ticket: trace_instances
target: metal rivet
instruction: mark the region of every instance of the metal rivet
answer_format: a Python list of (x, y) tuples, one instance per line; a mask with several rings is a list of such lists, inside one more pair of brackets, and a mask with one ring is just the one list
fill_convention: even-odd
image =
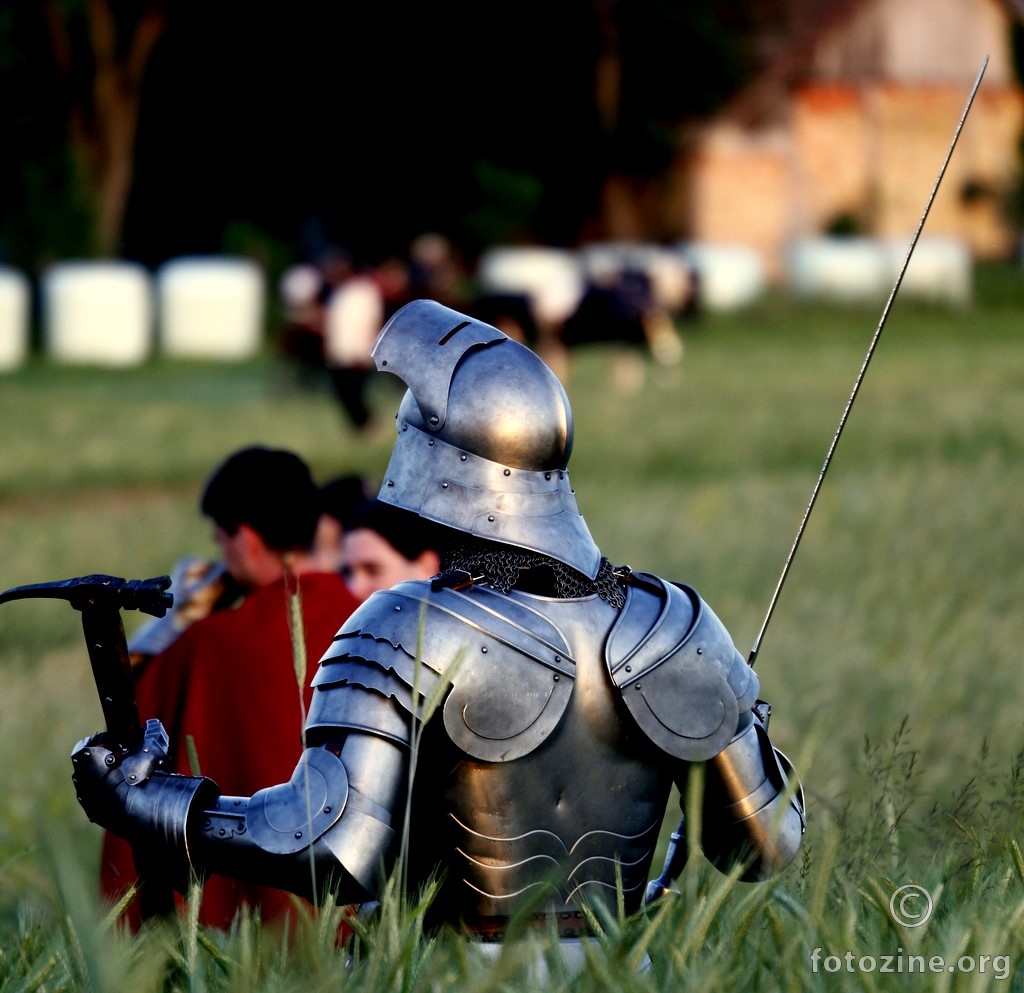
[(450, 484), (446, 481), (441, 483), (442, 488), (447, 489), (449, 485)]
[(488, 515), (487, 521), (492, 523), (495, 521), (495, 517), (492, 515)]
[(482, 646), (481, 651), (481, 652), (485, 654), (488, 652), (488, 648), (486, 646)]
[(636, 688), (638, 691), (641, 690), (641, 685), (642, 684), (638, 683), (636, 684)]
[(395, 612), (400, 612), (402, 608), (399, 604), (394, 607)]
[(464, 453), (460, 455), (460, 460), (464, 462), (467, 461), (468, 457), (467, 454)]
[(559, 663), (562, 661), (560, 656), (555, 655), (554, 659), (555, 663)]
[(631, 672), (633, 670), (632, 669), (631, 665), (626, 665), (625, 667), (625, 671), (627, 672)]
[(703, 653), (703, 649), (702, 647), (698, 647), (696, 651), (698, 655), (702, 655)]
[(294, 835), (294, 836), (297, 840), (302, 838), (302, 832), (300, 831), (296, 831)]
[(384, 359), (381, 363), (382, 367), (387, 366), (388, 364), (388, 360)]
[(554, 674), (553, 679), (555, 681), (559, 681), (560, 677), (558, 673)]
[(511, 475), (511, 470), (507, 468), (506, 468), (503, 473), (506, 477)]
[(428, 442), (428, 447), (433, 447), (435, 443), (434, 439), (430, 439)]
[(551, 479), (551, 475), (550, 471), (545, 473), (545, 477), (546, 481)]
[(224, 837), (227, 833), (225, 829), (221, 828), (218, 833), (220, 837)]
[(326, 806), (323, 810), (324, 814), (330, 814), (332, 809), (330, 806)]
[(436, 415), (432, 415), (430, 418), (430, 424), (436, 426), (439, 422), (439, 417)]
[(394, 485), (395, 485), (393, 480), (388, 480), (387, 482), (387, 486), (390, 487), (394, 487)]

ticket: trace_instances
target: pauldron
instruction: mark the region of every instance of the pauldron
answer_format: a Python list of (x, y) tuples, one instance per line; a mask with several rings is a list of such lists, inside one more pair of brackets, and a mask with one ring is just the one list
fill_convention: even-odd
[(530, 752), (557, 726), (571, 695), (575, 669), (569, 646), (562, 632), (540, 612), (519, 599), (479, 586), (466, 593), (449, 589), (432, 590), (428, 583), (408, 582), (374, 594), (356, 612), (325, 655), (313, 683), (316, 690), (306, 732), (353, 726), (371, 731), (344, 698), (350, 695), (330, 691), (353, 686), (394, 700), (396, 719), (377, 731), (408, 745), (409, 717), (423, 718), (423, 705), (442, 682), (451, 684), (442, 713), (448, 737), (468, 755), (486, 761), (509, 761)]
[(755, 704), (759, 688), (758, 677), (736, 649), (727, 630), (708, 605), (688, 586), (670, 584), (651, 574), (635, 573), (631, 578), (626, 605), (607, 639), (605, 654), (608, 670), (634, 720), (652, 741), (672, 756), (688, 761), (706, 761), (722, 750), (736, 733), (740, 716)]

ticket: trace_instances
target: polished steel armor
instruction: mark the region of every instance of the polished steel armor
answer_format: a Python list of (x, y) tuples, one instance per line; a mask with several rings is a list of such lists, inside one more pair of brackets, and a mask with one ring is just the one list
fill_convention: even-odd
[[(407, 583), (373, 595), (346, 621), (320, 663), (305, 731), (306, 749), (291, 780), (247, 798), (224, 795), (208, 781), (168, 775), (158, 761), (106, 751), (101, 740), (84, 741), (74, 755), (79, 798), (92, 820), (135, 838), (156, 836), (199, 875), (217, 872), (345, 903), (374, 899), (397, 856), (403, 858), (410, 885), (424, 883), (441, 869), (442, 887), (432, 906), (433, 921), (466, 927), (485, 938), (500, 936), (514, 916), (541, 910), (585, 929), (584, 907), (621, 893), (627, 911), (640, 908), (673, 785), (684, 797), (695, 763), (705, 768), (700, 844), (712, 862), (725, 870), (738, 861), (745, 879), (778, 870), (795, 857), (803, 830), (803, 799), (788, 762), (769, 741), (756, 676), (713, 611), (693, 589), (625, 568), (608, 571), (578, 513), (564, 473), (572, 441), (571, 415), (564, 392), (540, 361), (497, 331), (432, 303), (420, 302), (398, 312), (374, 345), (379, 366), (399, 373), (410, 386), (398, 418), (399, 438), (381, 495), (483, 541), (482, 572)], [(582, 574), (582, 595), (498, 583), (487, 576), (487, 548), (527, 549), (516, 561), (526, 574), (555, 560)], [(599, 574), (615, 584), (616, 596), (588, 582)]]

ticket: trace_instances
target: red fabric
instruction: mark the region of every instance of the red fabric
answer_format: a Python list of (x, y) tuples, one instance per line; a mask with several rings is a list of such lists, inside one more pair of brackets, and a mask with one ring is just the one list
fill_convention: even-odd
[[(225, 794), (248, 797), (260, 789), (289, 781), (301, 753), (301, 733), (312, 692), (310, 681), (334, 635), (357, 605), (339, 575), (321, 573), (302, 575), (299, 586), (305, 632), (307, 671), (300, 697), (288, 621), (288, 595), (283, 580), (254, 591), (236, 608), (219, 611), (195, 623), (170, 647), (146, 665), (135, 678), (141, 719), (160, 718), (169, 734), (172, 771), (191, 775), (187, 737), (193, 740), (201, 774), (214, 780)], [(204, 885), (199, 920), (210, 927), (228, 928), (241, 905), (259, 907), (263, 921), (279, 921), (305, 902), (285, 892), (212, 875)], [(136, 878), (129, 845), (109, 832), (104, 837), (100, 887), (105, 896), (116, 901)], [(133, 928), (141, 922), (137, 905), (131, 906), (126, 916)]]

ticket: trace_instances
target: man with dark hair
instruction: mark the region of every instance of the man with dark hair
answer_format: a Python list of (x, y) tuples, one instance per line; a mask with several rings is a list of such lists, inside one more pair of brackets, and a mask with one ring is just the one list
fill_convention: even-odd
[[(226, 570), (242, 592), (240, 603), (196, 621), (165, 649), (137, 671), (137, 696), (141, 714), (158, 717), (173, 736), (167, 767), (183, 774), (200, 772), (252, 792), (288, 777), (302, 749), (302, 729), (311, 697), (311, 669), (356, 604), (339, 574), (319, 568), (310, 552), (321, 511), (321, 493), (303, 459), (289, 451), (252, 446), (232, 454), (211, 476), (202, 493), (200, 509), (211, 521)], [(199, 919), (211, 926), (228, 928), (241, 905), (258, 908), (263, 919), (278, 921), (300, 903), (280, 890), (212, 877), (203, 890)], [(131, 853), (123, 840), (106, 835), (100, 880), (104, 894), (116, 900), (135, 879)], [(133, 904), (126, 915), (133, 926), (141, 922), (139, 908)], [(301, 615), (301, 630), (293, 623)]]

